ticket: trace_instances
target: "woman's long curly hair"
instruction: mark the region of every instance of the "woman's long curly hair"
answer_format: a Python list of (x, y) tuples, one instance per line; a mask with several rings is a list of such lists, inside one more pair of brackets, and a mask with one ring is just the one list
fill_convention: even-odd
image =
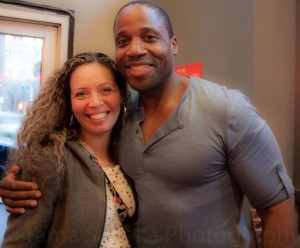
[(83, 64), (94, 63), (98, 63), (105, 66), (110, 69), (123, 99), (121, 111), (117, 121), (114, 126), (111, 135), (111, 140), (109, 146), (109, 155), (114, 162), (118, 164), (118, 143), (120, 136), (122, 124), (126, 114), (124, 110), (129, 107), (129, 95), (126, 82), (119, 72), (114, 61), (106, 55), (101, 53), (81, 53), (66, 61), (63, 67), (56, 72), (51, 78), (41, 85), (40, 92), (36, 99), (27, 111), (17, 137), (17, 148), (10, 151), (8, 157), (8, 167), (14, 164), (18, 164), (22, 169), (24, 177), (40, 182), (45, 175), (49, 176), (49, 171), (54, 177), (62, 178), (64, 170), (65, 142), (78, 139), (77, 134), (79, 124), (73, 116), (71, 106), (70, 78), (74, 70)]

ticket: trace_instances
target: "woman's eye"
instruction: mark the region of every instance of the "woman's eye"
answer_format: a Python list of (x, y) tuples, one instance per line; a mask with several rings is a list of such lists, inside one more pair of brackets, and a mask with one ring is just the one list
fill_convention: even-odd
[(76, 92), (75, 95), (75, 97), (80, 97), (78, 98), (83, 97), (87, 94), (84, 92)]
[(113, 91), (112, 88), (108, 87), (103, 88), (101, 89), (101, 93), (106, 95), (111, 93)]

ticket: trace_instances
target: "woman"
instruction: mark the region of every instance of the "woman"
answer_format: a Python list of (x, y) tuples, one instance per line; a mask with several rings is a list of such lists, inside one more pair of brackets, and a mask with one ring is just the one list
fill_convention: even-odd
[(126, 114), (126, 108), (129, 98), (126, 83), (119, 73), (114, 62), (104, 54), (98, 53), (83, 53), (72, 58), (49, 80), (42, 87), (39, 95), (28, 111), (18, 135), (18, 149), (10, 152), (8, 165), (19, 164), (22, 168), (22, 178), (36, 181), (40, 186), (43, 192), (43, 196), (36, 210), (28, 210), (27, 214), (22, 216), (9, 216), (7, 228), (2, 246), (3, 248), (12, 247), (52, 247), (59, 248), (78, 247), (82, 248), (115, 247), (130, 247), (125, 231), (129, 216), (133, 216), (135, 209), (135, 204), (132, 192), (118, 164), (118, 143), (122, 121)]

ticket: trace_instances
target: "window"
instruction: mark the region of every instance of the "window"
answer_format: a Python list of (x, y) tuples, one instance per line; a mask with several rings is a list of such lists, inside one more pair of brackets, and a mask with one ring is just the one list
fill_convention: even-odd
[(40, 84), (65, 62), (67, 58), (72, 56), (73, 50), (73, 41), (74, 19), (73, 12), (46, 6), (41, 6), (21, 1), (0, 1), (0, 145), (11, 146), (16, 144), (16, 135), (22, 118), (26, 112), (26, 108), (35, 98), (39, 92)]

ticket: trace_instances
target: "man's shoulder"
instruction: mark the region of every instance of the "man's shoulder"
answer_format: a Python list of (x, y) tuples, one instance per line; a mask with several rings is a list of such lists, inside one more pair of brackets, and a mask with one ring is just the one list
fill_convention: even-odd
[(213, 82), (202, 78), (197, 78), (191, 77), (190, 82), (189, 90), (188, 94), (195, 95), (198, 101), (205, 102), (212, 102), (212, 103), (228, 101), (228, 100), (231, 90), (227, 88), (228, 87)]
[(200, 78), (191, 77), (190, 80), (191, 85), (196, 88), (201, 89), (201, 91), (212, 94), (228, 94), (228, 92), (234, 91), (236, 90), (229, 89), (224, 85), (222, 85), (218, 83), (210, 81), (206, 79)]
[(213, 101), (227, 101), (236, 100), (238, 101), (242, 99), (248, 99), (240, 90), (236, 89), (231, 89), (224, 85), (217, 83), (201, 78), (199, 78), (191, 77), (190, 84), (191, 82), (191, 90), (194, 91), (198, 92), (198, 94), (200, 94), (202, 99), (209, 99)]

